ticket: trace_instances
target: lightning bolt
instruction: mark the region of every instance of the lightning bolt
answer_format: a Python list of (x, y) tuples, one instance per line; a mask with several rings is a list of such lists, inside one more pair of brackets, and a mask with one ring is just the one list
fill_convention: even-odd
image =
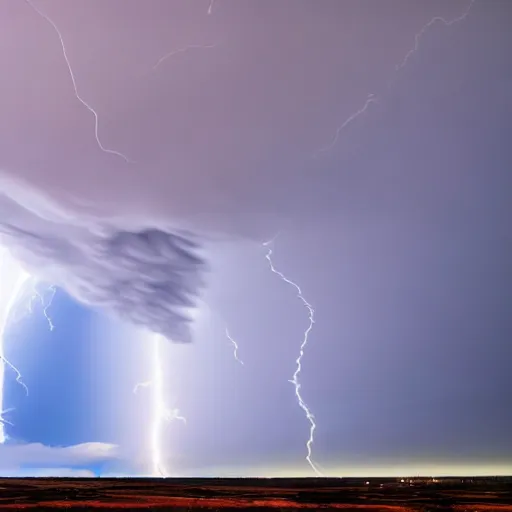
[(331, 149), (335, 146), (339, 139), (341, 132), (357, 118), (366, 112), (369, 106), (377, 101), (373, 94), (369, 94), (367, 99), (363, 106), (358, 110), (348, 117), (337, 129), (333, 138), (330, 143), (316, 151), (316, 155), (323, 153)]
[(15, 425), (11, 422), (5, 419), (4, 415), (9, 413), (10, 412), (14, 411), (14, 408), (10, 408), (0, 411), (0, 424), (7, 424), (11, 426), (13, 426)]
[(207, 14), (210, 15), (212, 14), (215, 1), (216, 0), (210, 0), (208, 9)]
[[(420, 41), (422, 37), (428, 30), (431, 26), (438, 22), (442, 22), (447, 27), (464, 20), (468, 15), (472, 7), (476, 0), (469, 0), (469, 5), (461, 15), (451, 20), (446, 20), (445, 18), (437, 16), (433, 18), (421, 28), (421, 29), (415, 36), (414, 41), (414, 45), (406, 54), (401, 62), (395, 66), (395, 70), (397, 71), (405, 67), (412, 56), (419, 48)], [(366, 112), (370, 104), (378, 102), (374, 94), (369, 94), (364, 105), (353, 113), (337, 128), (334, 136), (330, 143), (314, 152), (313, 156), (317, 157), (326, 152), (334, 147), (339, 139), (341, 132), (355, 120)]]
[(429, 22), (425, 24), (415, 36), (414, 39), (414, 46), (407, 53), (401, 63), (396, 66), (397, 71), (404, 67), (407, 63), (411, 56), (418, 51), (420, 42), (421, 39), (431, 26), (438, 22), (442, 23), (446, 26), (450, 26), (454, 24), (464, 20), (468, 15), (476, 0), (470, 0), (469, 4), (463, 13), (459, 16), (451, 20), (446, 20), (445, 18), (437, 16), (432, 18)]
[(207, 49), (214, 48), (217, 46), (214, 44), (210, 45), (189, 45), (170, 52), (166, 54), (160, 58), (158, 60), (153, 67), (153, 71), (157, 69), (161, 64), (171, 57), (181, 53), (184, 53), (196, 49)]
[(163, 451), (161, 441), (163, 422), (169, 422), (173, 420), (179, 420), (186, 424), (186, 418), (180, 414), (179, 409), (170, 409), (166, 406), (164, 394), (164, 385), (161, 352), (161, 346), (166, 340), (159, 335), (153, 334), (151, 339), (152, 351), (152, 370), (153, 380), (137, 383), (132, 392), (136, 393), (142, 388), (147, 388), (151, 387), (151, 417), (150, 450), (153, 476), (168, 477), (169, 473), (162, 459), (162, 455)]
[(306, 443), (306, 460), (317, 476), (324, 476), (312, 460), (312, 447), (314, 440), (314, 434), (317, 426), (313, 415), (302, 397), (300, 390), (301, 386), (299, 378), (302, 368), (302, 359), (309, 340), (309, 336), (315, 322), (314, 317), (314, 310), (312, 306), (304, 297), (301, 289), (299, 285), (288, 278), (274, 266), (272, 258), (273, 251), (272, 246), (276, 237), (271, 240), (261, 244), (268, 249), (265, 257), (267, 260), (271, 271), (279, 277), (283, 281), (294, 288), (297, 293), (297, 297), (308, 311), (308, 317), (309, 323), (304, 333), (303, 338), (296, 361), (296, 368), (292, 377), (289, 381), (294, 385), (296, 399), (301, 409), (303, 410), (310, 425), (309, 432), (309, 437)]
[(45, 304), (45, 299), (43, 295), (34, 287), (32, 296), (29, 303), (29, 313), (33, 313), (33, 304), (34, 300), (38, 300), (43, 308), (43, 314), (48, 324), (50, 331), (54, 331), (55, 327), (51, 318), (48, 311), (51, 306), (56, 293), (56, 287), (51, 285), (48, 289), (51, 293), (50, 299)]
[[(28, 396), (29, 392), (28, 388), (24, 382), (23, 381), (22, 375), (20, 371), (8, 360), (3, 353), (0, 353), (0, 361), (2, 365), (6, 366), (14, 372), (16, 376), (16, 381), (24, 390), (27, 396)], [(3, 343), (3, 334), (2, 336), (2, 345)]]
[(115, 150), (106, 148), (102, 143), (99, 136), (99, 116), (93, 107), (82, 98), (79, 92), (74, 72), (69, 59), (65, 43), (62, 35), (58, 27), (53, 20), (33, 3), (32, 0), (25, 0), (31, 9), (49, 24), (50, 24), (56, 33), (59, 39), (61, 48), (64, 58), (72, 83), (75, 97), (94, 117), (94, 130), (96, 142), (100, 149), (105, 153), (114, 155), (120, 157), (128, 163), (133, 163), (127, 156), (120, 152)]
[[(7, 438), (4, 428), (5, 424), (13, 425), (3, 417), (6, 413), (14, 409), (9, 409), (3, 410), (5, 374), (6, 367), (15, 374), (15, 380), (24, 390), (27, 396), (29, 391), (18, 368), (11, 363), (5, 356), (4, 347), (5, 332), (11, 318), (11, 314), (15, 305), (22, 299), (22, 291), (26, 282), (31, 278), (8, 253), (5, 249), (0, 249), (0, 282), (3, 286), (0, 289), (0, 412), (0, 444), (4, 443)], [(48, 313), (49, 308), (56, 291), (55, 287), (51, 286), (50, 289), (52, 293), (50, 300), (45, 305), (43, 298), (34, 286), (33, 290), (33, 294), (29, 301), (28, 306), (29, 313), (32, 313), (32, 304), (36, 297), (40, 299), (43, 306), (44, 314), (49, 324), (51, 330), (53, 330), (54, 326)]]
[(242, 365), (244, 365), (244, 362), (238, 357), (238, 353), (239, 347), (235, 339), (231, 336), (227, 327), (226, 326), (225, 331), (226, 336), (233, 346), (233, 355), (236, 361)]
[(227, 326), (227, 323), (224, 318), (219, 312), (215, 312), (209, 304), (205, 301), (201, 301), (202, 307), (208, 311), (209, 315), (214, 315), (219, 318), (224, 325), (224, 331), (226, 337), (233, 347), (233, 354), (234, 358), (239, 364), (244, 365), (244, 362), (239, 358), (238, 354), (239, 348), (238, 344), (235, 339), (231, 336), (230, 332)]
[[(18, 299), (23, 285), (30, 276), (19, 267), (9, 256), (5, 250), (0, 255), (0, 283), (7, 283), (8, 288), (10, 283), (12, 286), (11, 290), (0, 289), (0, 412), (0, 444), (4, 444), (7, 438), (4, 427), (7, 422), (3, 416), (6, 411), (3, 410), (5, 374), (6, 367), (13, 371), (16, 376), (16, 381), (24, 390), (28, 396), (28, 389), (23, 381), (21, 373), (5, 356), (4, 347), (4, 342), (6, 329), (12, 310)], [(12, 275), (15, 276), (12, 283)]]
[(55, 327), (51, 318), (49, 315), (48, 310), (51, 306), (56, 293), (56, 286), (52, 286), (48, 289), (51, 291), (51, 295), (46, 305), (42, 302), (43, 309), (43, 313), (48, 323), (48, 324), (50, 331), (53, 331)]

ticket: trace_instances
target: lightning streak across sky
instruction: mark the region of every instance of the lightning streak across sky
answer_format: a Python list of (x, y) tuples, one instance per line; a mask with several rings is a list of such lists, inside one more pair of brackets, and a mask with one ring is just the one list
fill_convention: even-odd
[(314, 434), (317, 426), (313, 415), (303, 399), (300, 391), (301, 387), (299, 378), (302, 368), (302, 360), (304, 352), (309, 340), (309, 336), (315, 322), (314, 317), (314, 310), (312, 306), (304, 297), (300, 286), (288, 278), (274, 266), (272, 258), (273, 251), (272, 246), (274, 239), (262, 244), (267, 248), (266, 258), (271, 271), (287, 284), (295, 288), (298, 297), (307, 310), (309, 323), (304, 333), (298, 356), (296, 360), (296, 368), (294, 373), (290, 382), (294, 385), (296, 398), (301, 409), (303, 410), (310, 425), (309, 433), (309, 437), (306, 443), (306, 460), (317, 476), (324, 476), (312, 460), (312, 447), (314, 440)]
[(162, 457), (163, 450), (162, 445), (162, 427), (164, 421), (180, 420), (186, 424), (186, 418), (181, 415), (178, 409), (170, 409), (166, 406), (164, 394), (164, 381), (162, 365), (161, 345), (167, 341), (160, 335), (152, 334), (151, 343), (152, 359), (151, 364), (152, 380), (139, 383), (134, 387), (133, 392), (137, 393), (139, 389), (151, 387), (151, 421), (150, 444), (150, 450), (152, 469), (152, 476), (168, 477), (169, 474)]
[(342, 131), (357, 118), (365, 112), (371, 104), (377, 102), (373, 94), (370, 94), (367, 99), (364, 105), (345, 120), (343, 124), (338, 127), (332, 140), (329, 144), (324, 147), (317, 150), (317, 154), (325, 152), (329, 150), (336, 145), (337, 142)]
[(465, 11), (459, 16), (451, 20), (446, 20), (445, 18), (437, 16), (433, 18), (421, 28), (421, 29), (415, 36), (414, 41), (414, 45), (405, 56), (401, 63), (396, 66), (397, 71), (404, 67), (407, 63), (409, 59), (419, 48), (419, 44), (422, 37), (428, 30), (431, 26), (438, 22), (442, 22), (446, 27), (464, 20), (468, 15), (473, 5), (476, 0), (470, 0), (468, 5)]
[(38, 291), (34, 285), (33, 294), (29, 303), (29, 313), (33, 313), (33, 304), (34, 300), (38, 300), (42, 306), (44, 316), (48, 324), (50, 331), (53, 331), (55, 327), (51, 318), (48, 311), (51, 306), (56, 293), (56, 289), (55, 286), (50, 286), (48, 289), (51, 293), (49, 300), (45, 302), (44, 294)]
[(231, 336), (227, 327), (226, 326), (225, 331), (226, 336), (233, 346), (233, 355), (236, 361), (242, 365), (244, 365), (243, 361), (238, 357), (238, 353), (239, 347), (235, 339)]
[(19, 297), (23, 285), (30, 276), (11, 257), (7, 251), (2, 251), (0, 254), (0, 412), (0, 444), (4, 444), (7, 438), (5, 433), (4, 426), (8, 422), (1, 416), (9, 411), (3, 410), (4, 395), (5, 369), (8, 368), (14, 372), (16, 376), (16, 382), (23, 387), (28, 395), (28, 388), (24, 383), (20, 371), (6, 358), (4, 350), (4, 341), (6, 330), (11, 312)]
[(220, 319), (224, 325), (224, 332), (226, 337), (233, 347), (233, 356), (236, 362), (244, 366), (244, 362), (238, 357), (239, 346), (236, 340), (232, 336), (227, 325), (227, 323), (223, 317), (219, 312), (214, 312), (210, 305), (207, 302), (201, 301), (202, 308), (208, 311), (209, 315), (214, 315)]
[[(428, 30), (433, 25), (438, 22), (443, 23), (446, 27), (462, 21), (468, 16), (472, 7), (476, 0), (469, 0), (469, 4), (463, 13), (459, 16), (451, 20), (446, 20), (445, 18), (437, 16), (433, 18), (422, 27), (419, 32), (417, 32), (414, 38), (414, 45), (406, 54), (401, 63), (395, 66), (396, 72), (406, 66), (409, 60), (419, 48), (419, 44), (422, 37)], [(370, 104), (377, 102), (376, 98), (373, 94), (369, 94), (367, 99), (363, 106), (348, 117), (336, 130), (334, 137), (330, 143), (314, 152), (314, 156), (318, 156), (322, 153), (326, 152), (334, 147), (339, 139), (341, 132), (357, 118), (366, 112)]]
[(36, 6), (31, 0), (25, 0), (26, 3), (41, 17), (52, 26), (59, 39), (64, 58), (72, 83), (75, 97), (94, 117), (95, 124), (94, 129), (95, 137), (97, 144), (102, 151), (109, 154), (115, 155), (123, 159), (128, 163), (133, 163), (127, 156), (120, 152), (115, 150), (106, 148), (102, 143), (99, 136), (99, 116), (92, 106), (83, 99), (79, 93), (75, 76), (68, 55), (62, 34), (53, 20)]
[(164, 55), (160, 58), (158, 60), (153, 67), (153, 70), (155, 70), (165, 61), (171, 57), (181, 53), (184, 53), (191, 50), (198, 49), (207, 49), (217, 47), (213, 44), (211, 45), (189, 45), (172, 51)]

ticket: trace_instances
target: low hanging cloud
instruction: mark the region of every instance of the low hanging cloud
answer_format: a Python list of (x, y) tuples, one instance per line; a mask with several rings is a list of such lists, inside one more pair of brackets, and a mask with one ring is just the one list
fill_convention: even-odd
[(64, 289), (73, 297), (84, 304), (104, 311), (176, 342), (189, 342), (190, 336), (188, 310), (192, 310), (204, 281), (205, 262), (201, 255), (198, 241), (191, 235), (177, 231), (167, 231), (154, 227), (140, 228), (134, 231), (120, 230), (113, 227), (99, 229), (73, 224), (62, 219), (60, 223), (45, 219), (30, 212), (14, 201), (5, 198), (0, 203), (0, 211), (9, 222), (0, 222), (0, 243), (8, 247), (12, 254), (21, 261), (28, 272)]
[(24, 478), (28, 477), (37, 478), (94, 478), (96, 475), (92, 471), (85, 469), (78, 469), (61, 467), (51, 468), (46, 468), (36, 468), (2, 471), (2, 477), (19, 478)]
[(65, 472), (69, 474), (79, 468), (92, 464), (114, 460), (119, 457), (119, 450), (117, 446), (112, 444), (96, 442), (89, 442), (76, 445), (62, 447), (48, 446), (38, 443), (16, 444), (6, 444), (0, 445), (0, 470), (2, 475), (23, 473), (27, 476), (31, 474), (61, 475)]
[[(99, 29), (95, 35), (95, 56), (90, 58), (90, 33), (74, 30), (75, 11), (44, 6), (46, 19), (24, 2), (0, 11), (0, 69), (9, 69), (0, 82), (0, 239), (35, 277), (60, 286), (81, 302), (99, 308), (176, 341), (190, 340), (186, 310), (193, 307), (204, 283), (206, 266), (201, 247), (207, 237), (245, 237), (259, 242), (270, 237), (293, 221), (300, 226), (318, 217), (331, 218), (333, 209), (343, 203), (340, 191), (345, 190), (325, 161), (311, 156), (330, 141), (344, 118), (361, 108), (361, 91), (374, 86), (377, 76), (343, 89), (347, 77), (331, 62), (365, 62), (364, 69), (373, 69), (363, 54), (351, 55), (351, 47), (371, 48), (367, 56), (378, 62), (385, 56), (391, 69), (397, 59), (393, 52), (375, 56), (375, 48), (387, 48), (381, 44), (347, 45), (338, 25), (333, 26), (330, 38), (341, 37), (332, 57), (326, 56), (325, 38), (303, 38), (303, 28), (311, 25), (308, 5), (278, 6), (271, 17), (256, 1), (249, 7), (230, 9), (204, 32), (202, 13), (185, 1), (178, 17), (171, 3), (126, 12), (122, 0), (86, 6), (80, 16)], [(209, 49), (174, 54), (153, 72), (153, 63), (170, 51), (168, 33), (176, 33), (178, 47), (205, 44)], [(325, 19), (351, 19), (343, 14), (350, 8), (332, 5)], [(60, 29), (70, 60), (66, 63), (55, 27)], [(315, 69), (304, 73), (304, 62), (315, 62)], [(77, 98), (77, 89), (98, 117)], [(165, 31), (154, 29), (164, 19)], [(325, 83), (331, 83), (332, 94), (327, 94)], [(71, 82), (69, 64), (77, 82)], [(333, 115), (332, 104), (341, 105)]]

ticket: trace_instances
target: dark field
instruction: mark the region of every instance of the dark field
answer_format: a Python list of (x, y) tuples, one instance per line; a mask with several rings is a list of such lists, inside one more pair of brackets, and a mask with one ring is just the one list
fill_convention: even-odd
[(368, 486), (364, 480), (347, 479), (72, 479), (26, 478), (22, 479), (0, 479), (0, 511), (25, 509), (40, 510), (70, 509), (87, 510), (101, 508), (113, 510), (179, 510), (183, 511), (204, 510), (257, 510), (261, 512), (268, 510), (279, 510), (292, 512), (298, 509), (388, 512), (423, 511), (512, 512), (512, 479), (443, 479), (433, 482), (423, 480), (401, 483), (395, 479), (372, 479)]

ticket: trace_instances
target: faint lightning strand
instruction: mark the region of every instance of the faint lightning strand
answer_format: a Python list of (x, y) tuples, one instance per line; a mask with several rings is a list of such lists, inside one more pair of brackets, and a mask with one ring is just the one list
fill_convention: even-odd
[(67, 52), (63, 37), (59, 29), (53, 20), (46, 14), (33, 4), (32, 0), (25, 0), (26, 3), (41, 17), (51, 25), (58, 36), (62, 51), (73, 86), (75, 97), (89, 112), (93, 114), (95, 122), (95, 129), (94, 131), (97, 144), (102, 151), (109, 154), (115, 155), (123, 159), (128, 163), (134, 163), (125, 155), (118, 151), (104, 147), (99, 136), (99, 116), (92, 106), (89, 105), (80, 95), (75, 77)]
[(235, 339), (231, 336), (227, 327), (226, 326), (225, 331), (226, 336), (233, 346), (233, 354), (236, 361), (242, 365), (244, 365), (244, 362), (238, 357), (238, 353), (239, 347)]
[[(476, 0), (469, 0), (469, 4), (465, 11), (459, 16), (452, 20), (446, 20), (445, 18), (437, 16), (431, 19), (428, 23), (423, 26), (419, 32), (415, 35), (413, 48), (408, 51), (401, 63), (395, 66), (396, 72), (405, 66), (412, 55), (418, 50), (420, 41), (423, 35), (427, 32), (429, 28), (437, 22), (442, 22), (446, 27), (464, 20), (468, 15), (472, 7)], [(337, 129), (331, 142), (325, 146), (315, 151), (313, 156), (317, 156), (333, 148), (339, 139), (341, 132), (357, 118), (361, 115), (366, 112), (370, 104), (377, 101), (373, 94), (370, 93), (364, 105), (358, 110), (349, 116)]]
[(53, 331), (55, 327), (51, 318), (48, 312), (48, 310), (51, 306), (56, 293), (56, 286), (52, 286), (48, 289), (52, 292), (50, 298), (46, 304), (46, 305), (42, 303), (43, 307), (43, 313), (48, 323), (48, 324), (50, 331)]
[(16, 381), (24, 390), (27, 396), (28, 396), (29, 392), (28, 388), (24, 382), (22, 376), (21, 372), (2, 354), (4, 353), (0, 354), (0, 362), (5, 365), (9, 368), (15, 373), (16, 377)]
[(14, 424), (5, 418), (4, 415), (10, 412), (14, 411), (14, 408), (10, 408), (0, 411), (0, 424), (6, 424), (12, 426), (14, 426)]
[(155, 70), (165, 61), (171, 57), (181, 53), (184, 53), (190, 50), (199, 49), (209, 49), (217, 46), (213, 44), (211, 45), (189, 45), (170, 52), (161, 57), (155, 64), (152, 69)]
[(415, 35), (413, 48), (407, 53), (401, 63), (396, 66), (397, 71), (404, 67), (407, 63), (409, 59), (419, 48), (419, 44), (421, 39), (431, 26), (438, 22), (442, 23), (446, 26), (450, 26), (454, 24), (464, 20), (468, 15), (475, 1), (476, 0), (470, 0), (469, 4), (465, 11), (461, 15), (456, 18), (451, 20), (447, 20), (443, 17), (437, 16), (433, 18), (421, 28), (421, 30)]
[(357, 118), (366, 112), (369, 106), (377, 101), (373, 94), (369, 94), (367, 99), (364, 105), (350, 116), (338, 127), (332, 140), (329, 144), (320, 149), (316, 151), (316, 154), (322, 153), (327, 151), (334, 147), (338, 141), (340, 136), (341, 132)]
[(231, 335), (227, 326), (227, 323), (221, 314), (217, 312), (214, 312), (208, 303), (201, 301), (204, 308), (208, 310), (209, 314), (217, 316), (221, 320), (224, 325), (225, 334), (227, 338), (233, 347), (233, 354), (234, 358), (239, 364), (244, 365), (244, 362), (240, 359), (238, 355), (239, 347), (236, 341)]
[(33, 313), (33, 302), (36, 298), (39, 301), (43, 309), (43, 313), (46, 320), (48, 324), (50, 331), (54, 331), (55, 327), (51, 318), (48, 311), (51, 306), (56, 293), (56, 286), (51, 286), (47, 289), (52, 292), (50, 298), (45, 304), (44, 296), (34, 287), (32, 296), (29, 303), (29, 313)]
[(215, 1), (216, 0), (210, 0), (208, 9), (207, 14), (210, 15), (212, 14)]
[(270, 240), (262, 244), (268, 249), (265, 257), (269, 264), (270, 270), (277, 275), (286, 283), (294, 287), (297, 292), (297, 297), (303, 304), (307, 308), (308, 312), (309, 325), (304, 332), (303, 340), (300, 346), (299, 355), (296, 360), (296, 369), (290, 381), (294, 386), (295, 390), (295, 394), (299, 405), (304, 412), (310, 425), (309, 437), (306, 443), (306, 447), (307, 451), (306, 460), (318, 477), (323, 475), (312, 460), (312, 445), (314, 441), (314, 435), (316, 428), (316, 423), (313, 415), (304, 401), (300, 392), (301, 385), (299, 381), (299, 376), (302, 369), (302, 359), (309, 339), (309, 335), (315, 322), (314, 317), (314, 310), (312, 306), (304, 297), (301, 289), (299, 285), (289, 279), (274, 266), (272, 258), (273, 251), (271, 245), (274, 240)]

